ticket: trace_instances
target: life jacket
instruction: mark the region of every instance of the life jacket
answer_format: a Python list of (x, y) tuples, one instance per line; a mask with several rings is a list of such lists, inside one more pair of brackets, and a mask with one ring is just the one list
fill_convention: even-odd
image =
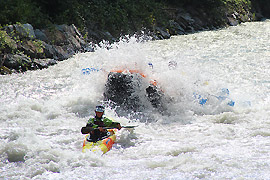
[(116, 125), (120, 123), (116, 122), (114, 122), (110, 119), (106, 117), (99, 118), (95, 117), (94, 118), (90, 118), (87, 123), (87, 126), (94, 127), (92, 128), (103, 127), (110, 127), (115, 128), (118, 126)]
[(87, 123), (88, 127), (90, 124), (90, 126), (94, 126), (97, 125), (99, 127), (105, 127), (105, 125), (103, 121), (104, 118), (100, 118), (94, 117), (95, 118), (90, 118)]

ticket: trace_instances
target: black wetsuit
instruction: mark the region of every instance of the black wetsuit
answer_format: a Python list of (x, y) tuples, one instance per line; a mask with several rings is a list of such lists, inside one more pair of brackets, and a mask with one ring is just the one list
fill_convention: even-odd
[(117, 128), (118, 122), (114, 122), (111, 120), (105, 117), (97, 118), (99, 117), (94, 117), (89, 119), (86, 125), (86, 127), (83, 127), (81, 131), (83, 133), (81, 134), (86, 134), (90, 133), (90, 138), (87, 139), (88, 141), (95, 142), (100, 140), (103, 139), (108, 136), (107, 131), (106, 129), (104, 132), (103, 132), (98, 129), (98, 127), (108, 127)]

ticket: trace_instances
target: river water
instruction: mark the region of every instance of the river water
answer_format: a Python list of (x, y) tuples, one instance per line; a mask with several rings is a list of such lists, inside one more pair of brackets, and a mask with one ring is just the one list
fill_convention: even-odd
[[(270, 33), (270, 20), (262, 22), (245, 23), (238, 26), (214, 31), (208, 31), (173, 37), (168, 40), (145, 42), (139, 42), (133, 37), (128, 40), (123, 40), (108, 49), (105, 42), (102, 48), (98, 48), (96, 52), (77, 54), (73, 57), (47, 69), (3, 76), (0, 77), (0, 179), (73, 179), (121, 179), (130, 180), (139, 179), (168, 180), (191, 179), (270, 179)], [(155, 79), (165, 94), (171, 98), (171, 102), (167, 104), (169, 113), (162, 115), (154, 111), (147, 111), (155, 120), (148, 121), (126, 117), (118, 117), (113, 109), (106, 107), (106, 116), (120, 122), (124, 125), (139, 125), (134, 130), (124, 129), (118, 132), (117, 142), (107, 154), (81, 152), (84, 136), (80, 132), (80, 128), (85, 125), (89, 117), (93, 114), (93, 110), (96, 105), (102, 103), (104, 87), (107, 77), (108, 71), (120, 67), (135, 68), (145, 73), (147, 77)], [(167, 66), (170, 61), (176, 62), (177, 66), (173, 68)], [(87, 74), (83, 74), (85, 68), (93, 68)], [(147, 64), (152, 63), (152, 68)]]

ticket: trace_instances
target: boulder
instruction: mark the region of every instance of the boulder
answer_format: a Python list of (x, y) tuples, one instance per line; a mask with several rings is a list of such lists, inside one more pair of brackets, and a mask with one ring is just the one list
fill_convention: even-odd
[(51, 45), (44, 42), (43, 41), (44, 51), (46, 58), (48, 58), (59, 59), (57, 57), (57, 53), (54, 47)]
[(158, 27), (156, 27), (156, 32), (157, 36), (161, 39), (166, 39), (170, 38), (170, 34), (166, 31), (168, 30), (163, 30), (162, 28)]
[[(92, 51), (94, 48), (86, 48), (88, 47), (84, 39), (80, 33), (74, 25), (58, 25), (42, 30), (38, 29), (34, 30), (30, 24), (17, 24), (13, 25), (6, 26), (0, 31), (0, 35), (2, 38), (1, 44), (2, 44), (0, 51), (2, 53), (1, 60), (1, 74), (8, 69), (12, 70), (13, 69), (19, 72), (28, 70), (33, 69), (39, 69), (48, 67), (48, 66), (56, 64), (56, 61), (61, 61), (69, 58), (77, 52), (82, 51)], [(21, 54), (17, 54), (19, 49), (20, 53)]]
[(8, 68), (4, 66), (0, 66), (0, 75), (12, 74), (12, 71)]
[(15, 50), (17, 49), (17, 45), (15, 41), (8, 35), (6, 31), (4, 31), (0, 30), (0, 36), (1, 40), (0, 44), (1, 42), (0, 52), (2, 53), (6, 52), (4, 53), (10, 53)]
[(71, 46), (72, 45), (74, 49), (74, 51), (78, 51), (83, 47), (81, 45), (74, 36), (71, 35), (73, 34), (67, 33), (66, 36)]
[(179, 34), (177, 35), (181, 35), (185, 34), (185, 30), (176, 22), (174, 20), (170, 20), (169, 23), (169, 32), (171, 35), (175, 35)]
[(237, 19), (238, 13), (234, 12), (236, 13), (233, 13), (229, 15), (227, 15), (228, 24), (231, 26), (235, 26), (239, 24), (238, 17)]
[(66, 38), (66, 37), (63, 32), (60, 31), (56, 28), (52, 29), (45, 29), (44, 32), (45, 34), (48, 38), (48, 43), (53, 45), (60, 46), (67, 44), (68, 44), (68, 42)]
[(34, 30), (34, 31), (36, 38), (40, 40), (48, 43), (49, 41), (48, 37), (46, 35), (42, 30), (38, 29)]
[(34, 30), (31, 24), (15, 24), (14, 26), (13, 24), (16, 34), (18, 34), (21, 38), (34, 39), (36, 38), (34, 31)]
[(40, 69), (47, 68), (52, 65), (57, 64), (57, 61), (53, 59), (34, 59), (33, 61), (36, 66)]
[(7, 26), (6, 26), (2, 29), (4, 30), (9, 34), (13, 32), (14, 32), (14, 26), (13, 25), (9, 25)]
[(5, 57), (4, 61), (3, 66), (8, 67), (10, 69), (14, 69), (18, 71), (22, 69), (22, 70), (26, 70), (30, 69), (30, 68), (32, 64), (32, 60), (30, 58), (23, 54), (7, 54)]
[(56, 53), (56, 55), (55, 59), (59, 61), (60, 61), (70, 58), (68, 57), (72, 57), (68, 54), (69, 53), (65, 51), (62, 46), (53, 46), (54, 49)]
[(45, 58), (43, 46), (42, 42), (37, 40), (24, 40), (23, 42), (22, 40), (20, 44), (19, 42), (19, 48), (18, 46), (19, 50), (21, 50), (25, 54), (31, 57), (32, 58)]

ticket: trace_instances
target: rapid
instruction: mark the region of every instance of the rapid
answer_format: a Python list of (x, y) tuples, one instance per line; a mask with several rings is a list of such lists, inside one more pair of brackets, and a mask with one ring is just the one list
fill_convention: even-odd
[[(270, 20), (262, 22), (244, 23), (238, 26), (212, 31), (205, 31), (187, 35), (175, 36), (168, 40), (151, 41), (143, 42), (134, 37), (125, 38), (109, 47), (105, 42), (94, 52), (80, 53), (69, 59), (47, 69), (27, 72), (22, 74), (13, 74), (0, 77), (0, 179), (10, 180), (17, 179), (25, 180), (30, 179), (58, 180), (91, 179), (160, 180), (203, 179), (270, 179), (270, 39)], [(90, 152), (82, 154), (82, 144), (84, 137), (80, 131), (94, 111), (95, 106), (102, 103), (105, 83), (110, 70), (124, 67), (137, 69), (156, 80), (163, 91), (172, 100), (167, 105), (168, 113), (163, 114), (145, 109), (152, 116), (152, 120), (136, 119), (126, 116), (118, 116), (113, 108), (106, 107), (106, 117), (110, 117), (124, 125), (139, 125), (133, 129), (123, 129), (117, 132), (117, 142), (109, 152), (104, 154)], [(170, 61), (176, 62), (178, 66), (172, 67), (167, 66)], [(87, 73), (83, 72), (86, 68), (93, 69)], [(202, 98), (207, 102), (201, 103)]]

